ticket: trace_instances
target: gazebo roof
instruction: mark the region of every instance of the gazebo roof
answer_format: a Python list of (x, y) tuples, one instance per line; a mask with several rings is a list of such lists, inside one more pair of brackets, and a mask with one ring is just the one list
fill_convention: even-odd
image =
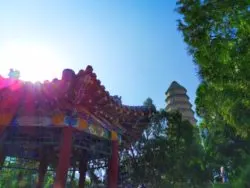
[(123, 140), (131, 141), (139, 137), (148, 124), (150, 114), (152, 109), (142, 106), (130, 106), (124, 105), (118, 96), (111, 96), (109, 93), (97, 78), (91, 66), (87, 66), (85, 70), (80, 70), (77, 74), (72, 70), (68, 69), (64, 69), (61, 80), (55, 78), (52, 82), (46, 81), (43, 83), (36, 83), (26, 82), (12, 78), (4, 78), (0, 76), (0, 113), (5, 114), (17, 112), (19, 116), (36, 115), (49, 115), (62, 112), (63, 113), (87, 113), (94, 117), (104, 125), (106, 129), (118, 132), (123, 136)]

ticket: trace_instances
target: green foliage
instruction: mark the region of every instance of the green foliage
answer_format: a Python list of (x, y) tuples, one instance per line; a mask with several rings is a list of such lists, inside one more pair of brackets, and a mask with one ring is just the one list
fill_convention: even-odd
[(143, 106), (148, 107), (151, 109), (152, 109), (153, 112), (157, 111), (156, 110), (156, 108), (154, 104), (153, 105), (153, 100), (151, 98), (147, 98), (143, 104)]
[(17, 187), (17, 186), (21, 188), (24, 187), (30, 187), (36, 182), (37, 176), (32, 170), (27, 170), (23, 168), (31, 169), (38, 165), (37, 164), (37, 163), (33, 161), (28, 161), (20, 159), (11, 158), (7, 158), (5, 161), (5, 166), (6, 166), (10, 167), (8, 168), (1, 169), (0, 183), (0, 187)]
[(250, 0), (240, 0), (242, 1), (228, 0), (224, 1), (218, 0), (179, 0), (177, 4), (177, 10), (182, 17), (179, 21), (179, 30), (183, 33), (184, 39), (188, 46), (188, 50), (198, 68), (201, 83), (197, 90), (197, 97), (195, 102), (197, 107), (196, 111), (203, 120), (201, 127), (202, 130), (207, 130), (208, 134), (203, 137), (207, 165), (211, 170), (217, 168), (223, 164), (229, 172), (230, 179), (234, 181), (239, 181), (236, 187), (244, 187), (240, 182), (245, 178), (244, 174), (249, 172), (241, 169), (246, 166), (250, 151), (250, 73), (250, 50), (249, 46), (250, 38)]
[[(121, 168), (128, 172), (130, 178), (133, 184), (137, 185), (141, 183), (145, 183), (151, 187), (165, 187), (170, 184), (175, 184), (179, 182), (187, 182), (189, 181), (193, 184), (198, 184), (208, 179), (208, 175), (204, 163), (204, 151), (200, 143), (199, 130), (187, 121), (183, 121), (180, 114), (178, 112), (170, 113), (162, 110), (155, 113), (151, 118), (150, 126), (144, 132), (141, 138), (135, 143), (121, 153)], [(151, 105), (153, 104), (151, 100)]]
[(200, 77), (203, 82), (199, 87), (197, 94), (197, 105), (201, 116), (205, 118), (211, 118), (215, 112), (220, 114), (224, 121), (232, 126), (237, 127), (236, 131), (243, 136), (247, 136), (250, 132), (250, 68), (249, 64), (250, 58), (250, 51), (249, 47), (250, 37), (250, 27), (249, 0), (236, 1), (232, 0), (223, 1), (217, 0), (208, 0), (204, 1), (196, 0), (179, 0), (177, 11), (183, 16), (179, 23), (179, 30), (183, 32), (184, 39), (188, 46), (190, 54), (193, 56), (194, 62), (198, 65)]
[[(250, 150), (249, 145), (250, 147), (250, 139), (243, 138), (236, 134), (235, 128), (228, 126), (220, 119), (215, 120), (215, 122), (220, 123), (220, 126), (215, 126), (217, 125), (210, 122), (205, 122), (204, 120), (201, 126), (201, 130), (205, 127), (208, 131), (208, 135), (204, 137), (203, 141), (206, 155), (206, 163), (211, 172), (213, 169), (219, 169), (219, 167), (223, 165), (229, 173), (229, 179), (234, 180), (238, 179), (242, 166), (245, 166), (246, 162), (248, 159)], [(215, 117), (218, 118), (220, 117)]]

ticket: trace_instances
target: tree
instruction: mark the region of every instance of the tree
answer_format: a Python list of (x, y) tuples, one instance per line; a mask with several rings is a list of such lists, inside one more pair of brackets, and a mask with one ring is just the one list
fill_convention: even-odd
[(189, 52), (193, 57), (194, 62), (198, 65), (199, 74), (203, 83), (200, 86), (197, 93), (197, 98), (207, 97), (206, 92), (214, 94), (210, 96), (210, 101), (206, 103), (201, 102), (197, 104), (199, 108), (207, 109), (212, 104), (214, 111), (209, 113), (219, 113), (225, 122), (232, 126), (236, 127), (236, 131), (243, 136), (247, 136), (250, 132), (250, 68), (249, 64), (250, 54), (249, 46), (250, 38), (250, 27), (249, 0), (238, 1), (230, 0), (223, 1), (217, 0), (179, 0), (177, 10), (183, 16), (179, 21), (179, 29), (183, 34), (185, 42), (187, 43)]
[(156, 110), (156, 108), (154, 104), (153, 105), (153, 100), (150, 98), (148, 98), (144, 101), (143, 106), (150, 108), (150, 110), (151, 108), (154, 113)]
[(6, 168), (1, 169), (0, 183), (0, 187), (17, 187), (15, 186), (22, 187), (29, 187), (34, 184), (35, 184), (37, 177), (37, 176), (34, 172), (35, 167), (36, 169), (37, 163), (33, 161), (32, 161), (14, 158), (7, 158), (5, 161), (5, 166), (6, 166), (10, 167), (6, 169)]
[[(172, 113), (168, 113), (164, 110), (159, 110), (151, 118), (148, 128), (143, 133), (140, 139), (122, 152), (121, 163), (121, 169), (128, 169), (129, 176), (133, 184), (137, 185), (141, 183), (145, 183), (152, 187), (165, 187), (169, 184), (173, 183), (190, 181), (195, 184), (202, 182), (208, 179), (203, 159), (204, 159), (204, 151), (200, 143), (200, 140), (198, 134), (198, 129), (187, 121), (183, 121), (180, 113), (176, 112)], [(154, 105), (152, 101), (148, 104)]]
[(208, 123), (203, 122), (201, 127), (207, 130), (208, 134), (204, 135), (204, 147), (206, 155), (206, 159), (207, 165), (211, 172), (214, 170), (219, 170), (220, 166), (224, 166), (229, 173), (229, 179), (232, 180), (238, 179), (241, 173), (241, 168), (248, 162), (250, 149), (249, 147), (250, 143), (250, 139), (243, 138), (236, 134), (235, 128), (230, 127), (232, 126), (223, 125), (224, 122), (220, 120), (215, 121), (220, 123), (222, 125), (218, 126), (214, 125), (208, 122)]
[(234, 187), (239, 187), (246, 188), (250, 187), (249, 179), (250, 173), (250, 167), (249, 163), (250, 165), (249, 161), (250, 163), (249, 159), (245, 164), (243, 168), (241, 168), (241, 169), (240, 173), (241, 172), (239, 177), (233, 184)]
[(221, 165), (225, 165), (230, 171), (231, 176), (234, 180), (240, 178), (241, 168), (245, 166), (246, 162), (249, 157), (250, 135), (250, 68), (249, 64), (250, 54), (249, 41), (250, 43), (250, 27), (249, 0), (236, 1), (232, 0), (179, 0), (177, 4), (177, 10), (182, 17), (178, 22), (179, 29), (182, 33), (185, 41), (188, 46), (188, 50), (197, 66), (201, 82), (197, 90), (197, 97), (195, 102), (197, 107), (196, 111), (203, 120), (201, 127), (208, 132), (204, 137), (204, 145), (206, 153), (206, 159), (210, 168), (215, 168)]

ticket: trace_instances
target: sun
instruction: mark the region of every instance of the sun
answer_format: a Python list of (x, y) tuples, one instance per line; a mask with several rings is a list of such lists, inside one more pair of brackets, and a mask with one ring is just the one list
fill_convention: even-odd
[(35, 42), (9, 42), (0, 47), (0, 75), (7, 76), (10, 69), (12, 68), (20, 71), (20, 79), (22, 80), (34, 82), (38, 81), (51, 80), (54, 78), (60, 78), (62, 70), (65, 68), (65, 60), (63, 59), (61, 54), (57, 52), (49, 45), (39, 42), (33, 43)]

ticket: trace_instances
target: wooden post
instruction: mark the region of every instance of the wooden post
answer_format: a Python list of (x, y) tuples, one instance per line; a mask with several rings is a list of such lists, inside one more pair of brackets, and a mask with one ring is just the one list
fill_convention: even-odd
[(72, 142), (73, 128), (71, 127), (64, 127), (63, 130), (62, 134), (61, 147), (60, 145), (59, 159), (56, 171), (56, 176), (54, 184), (54, 188), (65, 188), (67, 177), (68, 168), (70, 167), (70, 160), (72, 149)]
[(110, 159), (109, 160), (108, 177), (108, 188), (117, 188), (118, 186), (118, 167), (119, 163), (118, 148), (118, 140), (113, 140), (112, 143), (112, 155)]
[[(6, 126), (0, 125), (0, 136), (2, 137), (6, 128)], [(1, 140), (0, 145), (3, 139), (0, 139)]]
[[(0, 170), (1, 170), (4, 164), (5, 160), (5, 155), (4, 155), (2, 147), (0, 145)], [(0, 174), (1, 174), (1, 173), (0, 172)]]
[[(44, 180), (47, 170), (48, 166), (48, 162), (46, 158), (44, 157), (46, 156), (42, 156), (41, 160), (40, 161), (38, 173), (39, 173), (38, 182), (36, 187), (38, 188), (42, 188), (43, 186)], [(43, 153), (42, 155), (44, 155)]]
[(0, 171), (1, 169), (4, 164), (6, 156), (5, 155), (3, 147), (3, 143), (6, 135), (4, 131), (5, 131), (6, 126), (1, 126), (0, 124)]
[(85, 181), (87, 169), (88, 160), (87, 153), (84, 153), (84, 154), (80, 161), (79, 166), (79, 171), (80, 175), (79, 182), (79, 188), (84, 188), (85, 186)]

